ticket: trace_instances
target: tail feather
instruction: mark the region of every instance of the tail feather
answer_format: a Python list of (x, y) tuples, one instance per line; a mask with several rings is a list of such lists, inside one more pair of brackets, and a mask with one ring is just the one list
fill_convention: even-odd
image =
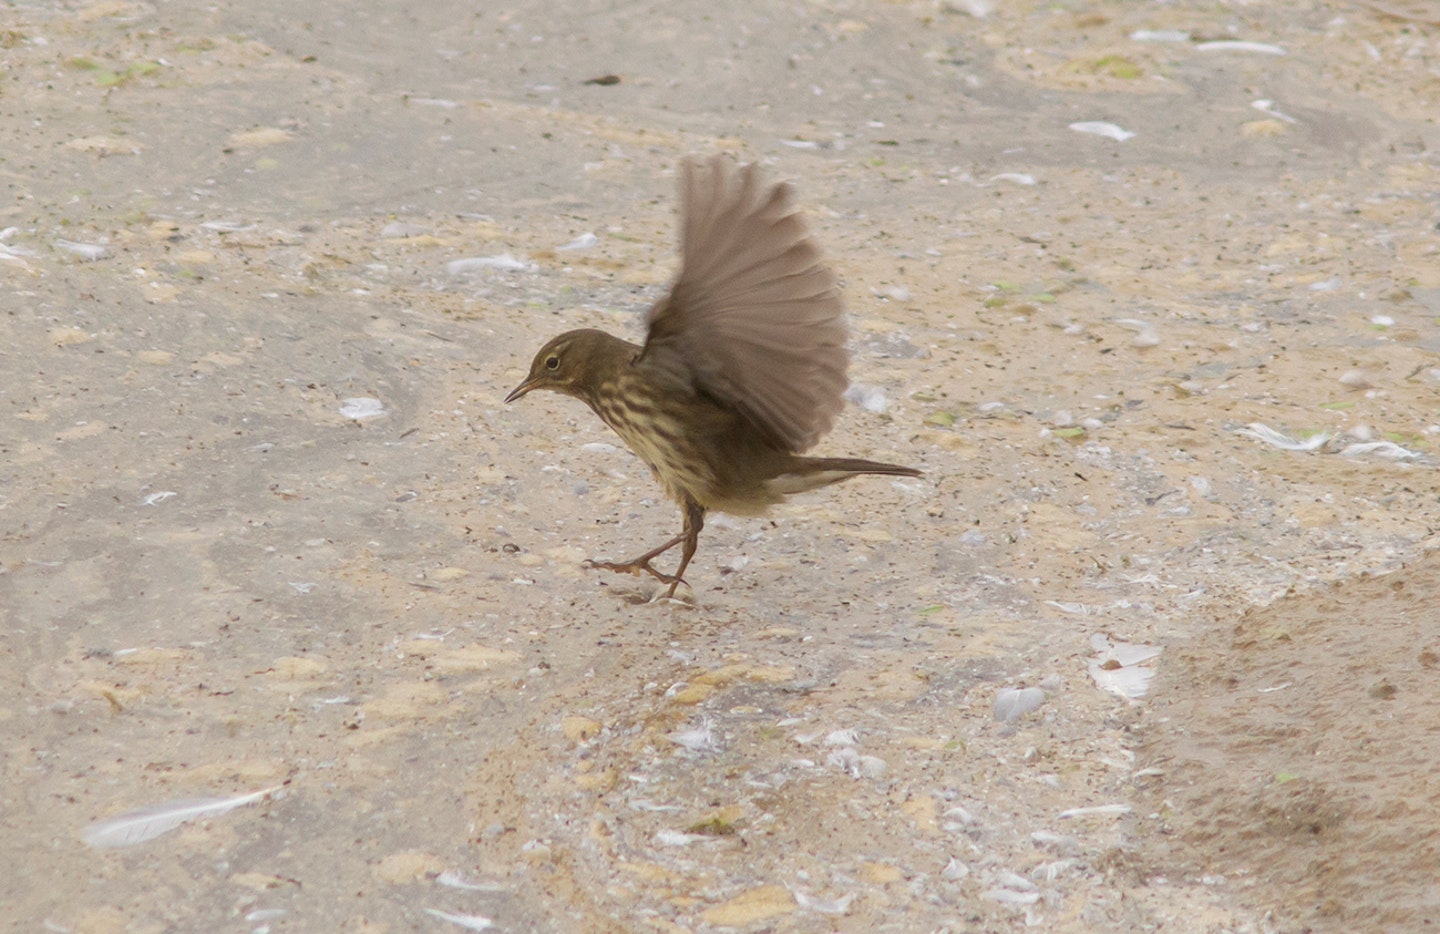
[(905, 477), (919, 477), (922, 471), (909, 467), (858, 458), (836, 457), (795, 457), (794, 469), (770, 479), (767, 484), (774, 493), (787, 495), (815, 489), (865, 474)]
[(822, 471), (842, 471), (851, 474), (874, 474), (911, 477), (919, 477), (923, 471), (910, 467), (857, 458), (841, 457), (806, 457), (801, 459), (806, 469)]

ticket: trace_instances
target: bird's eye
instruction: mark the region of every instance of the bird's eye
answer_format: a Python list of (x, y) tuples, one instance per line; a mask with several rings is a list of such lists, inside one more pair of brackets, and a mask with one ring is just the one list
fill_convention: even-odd
[(545, 361), (545, 367), (549, 370), (553, 371), (558, 369), (561, 361), (557, 355), (550, 355)]

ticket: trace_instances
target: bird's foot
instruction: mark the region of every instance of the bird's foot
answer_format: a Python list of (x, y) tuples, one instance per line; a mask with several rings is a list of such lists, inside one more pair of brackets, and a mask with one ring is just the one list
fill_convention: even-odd
[(601, 569), (619, 573), (626, 573), (639, 575), (642, 571), (651, 575), (663, 583), (670, 584), (677, 584), (683, 582), (678, 576), (667, 574), (654, 568), (648, 558), (625, 562), (612, 562), (587, 559), (583, 565), (588, 569)]
[(634, 574), (638, 576), (643, 572), (648, 573), (662, 583), (670, 585), (666, 597), (672, 597), (680, 583), (687, 583), (677, 575), (667, 574), (656, 569), (651, 564), (649, 558), (642, 558), (633, 561), (625, 562), (612, 562), (587, 559), (582, 565), (588, 569), (600, 569), (620, 573)]

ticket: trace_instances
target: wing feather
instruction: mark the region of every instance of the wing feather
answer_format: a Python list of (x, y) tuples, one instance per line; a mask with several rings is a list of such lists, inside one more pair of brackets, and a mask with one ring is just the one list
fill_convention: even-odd
[(702, 164), (687, 160), (682, 171), (681, 270), (668, 295), (650, 309), (648, 338), (642, 357), (660, 370), (734, 406), (781, 449), (797, 453), (808, 450), (832, 425), (843, 404), (848, 360), (843, 302), (835, 280), (795, 206), (790, 185), (766, 185), (756, 165), (739, 166), (718, 155)]

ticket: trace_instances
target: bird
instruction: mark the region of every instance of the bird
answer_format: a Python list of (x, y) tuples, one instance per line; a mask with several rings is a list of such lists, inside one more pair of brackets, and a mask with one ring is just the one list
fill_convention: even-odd
[[(838, 284), (797, 206), (789, 183), (768, 184), (759, 167), (716, 155), (707, 160), (685, 159), (680, 171), (680, 269), (669, 289), (646, 313), (647, 337), (641, 346), (598, 329), (573, 329), (548, 340), (535, 355), (526, 377), (504, 400), (508, 404), (536, 390), (554, 391), (583, 401), (645, 462), (684, 517), (679, 535), (627, 562), (588, 560), (586, 567), (639, 575), (646, 572), (669, 588), (664, 597), (672, 599), (696, 551), (708, 511), (758, 516), (789, 496), (866, 474), (913, 478), (922, 474), (915, 468), (859, 458), (805, 456), (836, 421), (848, 383), (845, 308)], [(678, 545), (683, 549), (674, 574), (662, 572), (651, 562)]]

